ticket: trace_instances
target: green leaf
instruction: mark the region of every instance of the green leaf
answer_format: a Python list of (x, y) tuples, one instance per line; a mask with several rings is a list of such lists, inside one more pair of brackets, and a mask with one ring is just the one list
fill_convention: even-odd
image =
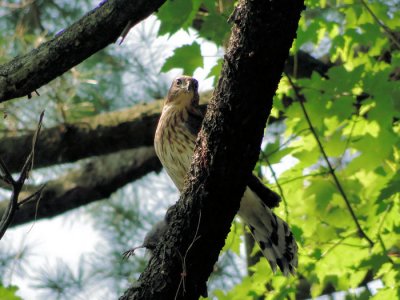
[(203, 67), (203, 58), (201, 52), (200, 45), (196, 42), (194, 42), (190, 45), (185, 45), (176, 49), (175, 50), (173, 55), (167, 59), (163, 66), (161, 70), (162, 72), (166, 72), (174, 68), (182, 68), (184, 73), (191, 76), (198, 67)]
[(380, 269), (383, 264), (388, 262), (389, 261), (387, 255), (383, 254), (374, 254), (370, 256), (361, 261), (359, 267), (367, 270), (371, 270), (375, 273)]
[(390, 198), (391, 196), (395, 194), (400, 193), (400, 173), (397, 173), (381, 191), (380, 194), (377, 199), (377, 202)]
[(206, 17), (204, 18), (204, 22), (201, 27), (200, 36), (215, 43), (217, 45), (222, 46), (229, 35), (230, 30), (230, 26), (227, 21), (226, 17), (225, 17), (220, 14), (215, 13), (211, 13)]
[[(368, 124), (372, 131), (371, 134), (367, 133), (360, 139), (352, 143), (352, 147), (360, 151), (361, 155), (352, 160), (349, 164), (347, 168), (347, 172), (354, 172), (362, 168), (368, 170), (372, 170), (382, 165), (384, 159), (390, 156), (393, 150), (392, 146), (398, 138), (391, 132), (383, 128), (379, 128), (379, 131), (375, 131), (379, 125), (378, 123), (372, 122)], [(372, 136), (373, 133), (377, 136)], [(371, 145), (375, 145), (372, 148)]]
[(190, 26), (192, 21), (195, 16), (200, 5), (200, 0), (194, 0), (190, 1), (186, 0), (170, 0), (165, 3), (158, 11), (157, 16), (161, 23), (158, 34), (161, 35), (168, 34), (172, 34), (176, 32), (180, 29), (186, 29)]
[(303, 230), (299, 227), (295, 225), (292, 225), (291, 228), (291, 230), (296, 240), (296, 241), (301, 242), (303, 241)]
[(214, 77), (213, 84), (213, 86), (216, 86), (217, 83), (221, 72), (222, 68), (223, 59), (221, 57), (219, 60), (218, 58), (216, 65), (213, 66), (210, 71), (206, 78), (209, 78)]
[(325, 151), (329, 157), (339, 157), (343, 155), (344, 151), (343, 136), (341, 132), (340, 131), (336, 131), (335, 133), (327, 137), (323, 143), (324, 143), (324, 147)]
[(232, 226), (231, 224), (231, 229), (225, 241), (225, 244), (222, 250), (223, 251), (231, 250), (231, 251), (239, 256), (240, 256), (240, 247), (242, 240), (241, 242), (241, 237), (243, 233), (243, 224), (235, 222), (233, 222)]
[(331, 110), (330, 114), (334, 114), (338, 119), (340, 121), (342, 121), (348, 119), (355, 111), (354, 105), (355, 101), (354, 96), (344, 95), (340, 96), (330, 103), (329, 109)]
[(316, 203), (316, 207), (320, 210), (322, 211), (326, 209), (331, 200), (333, 195), (336, 191), (336, 189), (334, 185), (328, 180), (324, 180), (316, 179), (317, 180), (313, 180), (311, 185), (307, 188), (305, 192), (305, 196), (314, 196)]
[(268, 143), (264, 149), (263, 152), (265, 156), (266, 154), (269, 163), (272, 165), (280, 162), (282, 158), (289, 154), (293, 152), (294, 147), (281, 147), (281, 139), (277, 138), (274, 143)]
[(344, 66), (331, 67), (328, 72), (328, 76), (330, 80), (326, 81), (326, 88), (333, 94), (343, 93), (347, 93), (351, 92), (355, 85), (360, 81), (364, 68), (360, 66), (351, 71), (346, 70)]
[(400, 299), (400, 289), (399, 287), (395, 288), (389, 287), (385, 287), (378, 290), (377, 294), (376, 294), (370, 299), (373, 300), (377, 300), (396, 299)]
[(0, 284), (0, 299), (5, 300), (21, 300), (23, 299), (16, 295), (16, 293), (18, 289), (19, 288), (15, 286), (11, 286), (5, 287)]

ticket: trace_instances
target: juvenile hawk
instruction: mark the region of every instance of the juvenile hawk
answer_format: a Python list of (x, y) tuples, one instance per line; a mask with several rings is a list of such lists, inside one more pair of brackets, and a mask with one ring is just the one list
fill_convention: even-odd
[[(168, 93), (156, 131), (154, 143), (156, 152), (162, 164), (178, 189), (182, 191), (185, 176), (190, 167), (196, 139), (201, 126), (204, 114), (199, 105), (198, 84), (197, 80), (188, 76), (180, 76), (173, 81)], [(263, 185), (257, 177), (253, 176), (248, 180), (246, 189), (240, 203), (239, 215), (249, 227), (251, 232), (274, 271), (279, 267), (284, 274), (294, 273), (297, 266), (297, 244), (287, 224), (270, 210), (279, 204), (280, 197), (275, 193)]]

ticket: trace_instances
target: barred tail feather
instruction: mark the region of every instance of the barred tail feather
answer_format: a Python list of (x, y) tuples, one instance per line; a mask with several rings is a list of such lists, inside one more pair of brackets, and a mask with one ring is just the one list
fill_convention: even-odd
[(247, 188), (241, 202), (239, 213), (239, 216), (247, 223), (254, 238), (260, 247), (264, 255), (267, 259), (273, 271), (275, 272), (277, 265), (284, 275), (294, 274), (298, 263), (297, 254), (297, 245), (292, 233), (287, 223), (275, 215), (261, 200), (253, 191)]

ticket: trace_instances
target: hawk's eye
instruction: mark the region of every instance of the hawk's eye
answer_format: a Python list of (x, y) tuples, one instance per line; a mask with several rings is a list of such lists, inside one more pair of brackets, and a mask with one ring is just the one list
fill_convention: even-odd
[(181, 86), (182, 84), (182, 80), (178, 78), (177, 80), (176, 78), (176, 84), (177, 86)]

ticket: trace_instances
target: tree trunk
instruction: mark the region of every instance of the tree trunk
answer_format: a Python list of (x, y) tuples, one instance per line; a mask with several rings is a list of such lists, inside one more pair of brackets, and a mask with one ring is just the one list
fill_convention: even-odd
[(218, 86), (209, 105), (202, 129), (199, 134), (193, 162), (180, 200), (167, 213), (168, 230), (154, 251), (150, 262), (137, 283), (126, 291), (120, 299), (197, 299), (206, 293), (206, 283), (221, 250), (245, 188), (245, 183), (257, 160), (264, 129), (272, 104), (272, 99), (280, 79), (284, 64), (295, 35), (301, 11), (304, 7), (303, 1), (281, 0), (270, 1), (258, 0), (241, 0), (231, 18), (234, 23), (230, 45), (226, 54)]

